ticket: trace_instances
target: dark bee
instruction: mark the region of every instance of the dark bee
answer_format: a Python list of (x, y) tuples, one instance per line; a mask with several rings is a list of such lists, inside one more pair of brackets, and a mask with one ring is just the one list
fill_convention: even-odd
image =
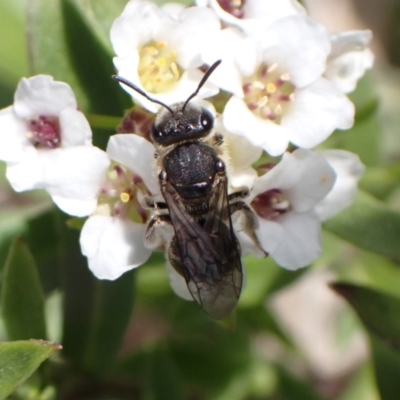
[(150, 97), (139, 88), (119, 76), (114, 79), (129, 86), (150, 100), (163, 106), (157, 115), (152, 128), (151, 137), (155, 147), (160, 189), (165, 202), (156, 202), (146, 198), (146, 205), (154, 210), (148, 225), (146, 235), (147, 242), (153, 249), (167, 243), (169, 263), (185, 280), (193, 298), (207, 314), (216, 319), (225, 318), (231, 313), (237, 304), (242, 288), (243, 278), (240, 247), (234, 232), (232, 222), (232, 213), (241, 212), (247, 221), (244, 225), (254, 228), (251, 210), (240, 200), (247, 195), (247, 189), (228, 195), (228, 180), (224, 162), (221, 158), (223, 139), (222, 135), (213, 131), (214, 118), (207, 109), (194, 105), (189, 102), (198, 92), (213, 71), (221, 61), (217, 61), (209, 68), (193, 94), (184, 102), (168, 106)]

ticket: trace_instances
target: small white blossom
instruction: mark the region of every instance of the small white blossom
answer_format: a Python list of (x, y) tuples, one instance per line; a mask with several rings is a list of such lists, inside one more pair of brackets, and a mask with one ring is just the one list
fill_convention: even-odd
[[(211, 41), (213, 36), (221, 27), (217, 15), (210, 9), (198, 7), (183, 8), (179, 6), (159, 8), (150, 2), (138, 0), (131, 0), (125, 8), (121, 16), (115, 20), (111, 30), (111, 41), (117, 56), (113, 60), (120, 76), (132, 82), (151, 96), (169, 105), (186, 100), (189, 95), (194, 92), (204, 73), (198, 68), (202, 66), (201, 51)], [(135, 91), (123, 85), (123, 88), (129, 92), (135, 100), (149, 110), (155, 112), (160, 106), (150, 101)], [(218, 91), (211, 83), (206, 83), (199, 94), (200, 98), (215, 95)]]
[(328, 194), (316, 207), (316, 211), (320, 219), (324, 221), (332, 217), (351, 205), (353, 202), (357, 193), (357, 185), (365, 170), (364, 166), (357, 155), (344, 150), (333, 150), (324, 150), (322, 154), (326, 159), (335, 172), (337, 177), (334, 185), (332, 189)]
[[(125, 272), (142, 264), (147, 260), (151, 253), (144, 243), (145, 224), (147, 216), (138, 200), (138, 191), (154, 195), (158, 195), (158, 184), (151, 164), (153, 159), (154, 149), (153, 145), (145, 139), (135, 134), (119, 134), (111, 137), (107, 147), (107, 154), (110, 160), (110, 169), (104, 176), (103, 182), (98, 188), (98, 204), (96, 212), (88, 218), (83, 227), (80, 239), (82, 253), (87, 256), (90, 270), (100, 279), (115, 280)], [(132, 220), (133, 213), (139, 222)]]
[(334, 185), (335, 179), (334, 171), (323, 156), (309, 150), (299, 149), (291, 153), (285, 153), (279, 163), (263, 175), (255, 179), (254, 184), (248, 200), (258, 219), (259, 225), (256, 234), (263, 249), (282, 267), (293, 270), (300, 268), (312, 262), (321, 254), (321, 223), (315, 211), (315, 206), (324, 198)]
[(324, 75), (336, 85), (342, 92), (347, 93), (352, 92), (355, 88), (358, 80), (364, 75), (365, 71), (371, 68), (373, 64), (374, 58), (372, 51), (367, 47), (372, 39), (372, 32), (367, 30), (365, 31), (349, 31), (338, 34), (331, 35), (332, 51), (328, 58), (327, 68)]
[(276, 20), (287, 16), (306, 13), (304, 8), (295, 0), (248, 0), (244, 1), (228, 0), (196, 0), (196, 4), (200, 6), (205, 6), (207, 5), (213, 9), (224, 23), (235, 26), (252, 35), (256, 36), (268, 25)]
[(229, 131), (247, 138), (253, 145), (261, 147), (273, 156), (282, 155), (290, 142), (300, 147), (311, 148), (322, 142), (336, 129), (347, 129), (352, 126), (354, 117), (354, 106), (346, 96), (331, 82), (322, 76), (325, 71), (327, 58), (331, 50), (330, 38), (325, 28), (310, 18), (300, 15), (295, 15), (279, 19), (267, 27), (259, 38), (249, 38), (231, 28), (216, 33), (213, 47), (209, 46), (203, 53), (204, 62), (210, 63), (221, 53), (223, 62), (210, 77), (210, 81), (233, 94), (225, 107), (223, 114), (224, 125)]
[[(82, 113), (78, 111), (75, 97), (71, 89), (66, 83), (54, 81), (51, 76), (39, 75), (28, 79), (23, 78), (16, 89), (14, 105), (0, 111), (0, 159), (7, 163), (7, 177), (15, 191), (19, 192), (34, 189), (46, 189), (52, 197), (55, 203), (64, 211), (73, 215), (82, 216), (90, 214), (96, 206), (97, 184), (89, 184), (100, 181), (103, 173), (108, 167), (108, 160), (101, 151), (91, 145), (91, 132), (89, 124)], [(99, 174), (92, 173), (93, 167)], [(91, 174), (90, 180), (85, 178)], [(75, 185), (79, 180), (80, 184)]]

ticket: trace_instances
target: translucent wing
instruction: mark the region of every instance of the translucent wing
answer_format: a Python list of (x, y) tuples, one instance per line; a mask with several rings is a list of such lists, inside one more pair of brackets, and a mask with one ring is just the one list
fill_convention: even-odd
[(171, 220), (176, 235), (171, 242), (169, 253), (170, 261), (174, 268), (184, 276), (189, 290), (197, 303), (213, 318), (220, 319), (227, 317), (236, 306), (242, 288), (242, 270), (239, 246), (232, 228), (227, 192), (227, 180), (225, 174), (216, 174), (212, 195), (209, 200), (209, 210), (204, 220), (200, 223), (194, 219), (182, 204), (179, 195), (169, 182), (165, 182), (162, 186), (162, 193), (168, 206)]

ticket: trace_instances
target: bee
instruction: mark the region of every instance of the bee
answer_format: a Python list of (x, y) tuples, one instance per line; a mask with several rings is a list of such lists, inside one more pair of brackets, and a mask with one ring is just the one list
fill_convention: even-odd
[(228, 195), (228, 179), (225, 164), (221, 157), (222, 153), (223, 135), (214, 131), (214, 116), (205, 108), (189, 102), (196, 96), (210, 75), (222, 60), (218, 60), (207, 70), (194, 93), (189, 96), (186, 101), (169, 106), (151, 97), (135, 85), (119, 76), (112, 77), (117, 81), (127, 85), (151, 101), (162, 106), (156, 117), (151, 130), (151, 138), (156, 150), (155, 155), (157, 166), (160, 189), (164, 202), (157, 202), (149, 198), (145, 200), (146, 206), (153, 211), (146, 230), (146, 242), (152, 248), (157, 248), (163, 245), (167, 246), (168, 259), (171, 265), (185, 280), (189, 291), (193, 298), (208, 315), (215, 319), (222, 319), (227, 317), (237, 305), (243, 284), (243, 275), (240, 246), (233, 229), (232, 214), (239, 213), (244, 216), (246, 227), (255, 228), (252, 212), (242, 200), (248, 195), (248, 188)]

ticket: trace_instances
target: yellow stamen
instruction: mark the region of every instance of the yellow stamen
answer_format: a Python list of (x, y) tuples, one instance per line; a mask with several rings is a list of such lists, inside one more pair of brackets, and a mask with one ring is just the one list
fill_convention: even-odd
[(120, 198), (123, 203), (127, 203), (130, 199), (130, 197), (129, 193), (125, 192), (123, 192), (120, 194)]
[(275, 84), (271, 83), (270, 82), (267, 86), (267, 88), (266, 88), (268, 93), (272, 93), (271, 94), (276, 92), (276, 88), (277, 89)]

